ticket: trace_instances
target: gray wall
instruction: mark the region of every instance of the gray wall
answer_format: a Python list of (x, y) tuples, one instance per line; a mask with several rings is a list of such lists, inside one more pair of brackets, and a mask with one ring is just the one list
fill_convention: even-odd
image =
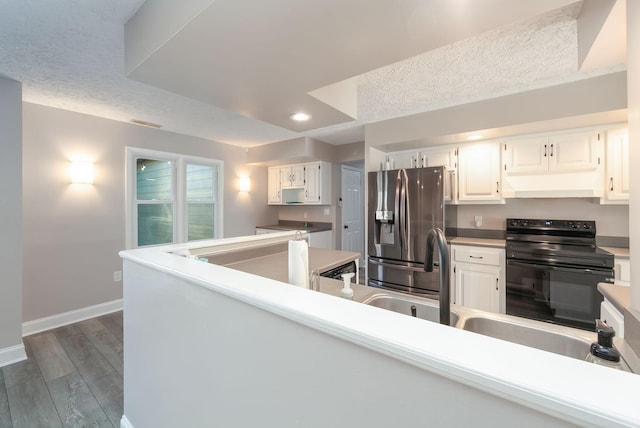
[(23, 236), (22, 231), (22, 123), (21, 109), (22, 105), (22, 88), (19, 82), (0, 77), (0, 142), (2, 149), (0, 157), (0, 279), (0, 350), (14, 346), (21, 345), (22, 291)]
[(596, 220), (597, 234), (602, 236), (629, 237), (629, 207), (625, 205), (600, 205), (597, 199), (585, 198), (556, 198), (550, 199), (542, 198), (540, 199), (508, 199), (504, 205), (458, 205), (458, 228), (475, 229), (473, 222), (476, 215), (482, 216), (483, 224), (479, 229), (505, 230), (506, 225), (505, 218), (536, 218), (559, 219)]
[[(24, 304), (23, 321), (29, 321), (122, 298), (122, 283), (113, 283), (113, 272), (122, 268), (118, 252), (125, 248), (125, 147), (130, 146), (224, 160), (224, 237), (253, 234), (255, 225), (277, 220), (277, 210), (266, 205), (267, 179), (266, 167), (246, 167), (246, 149), (163, 131), (32, 104), (24, 103), (24, 112), (24, 257), (28, 262), (24, 270), (23, 294)], [(94, 161), (96, 172), (94, 186), (70, 185), (67, 173), (69, 160), (75, 156), (85, 156)], [(249, 194), (237, 192), (237, 179), (242, 174), (248, 174), (252, 180), (252, 188)]]

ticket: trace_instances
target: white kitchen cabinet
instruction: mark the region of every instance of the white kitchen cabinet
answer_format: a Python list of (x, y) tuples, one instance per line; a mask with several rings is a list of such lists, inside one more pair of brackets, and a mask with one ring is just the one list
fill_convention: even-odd
[(315, 162), (306, 164), (304, 172), (305, 176), (304, 201), (307, 204), (315, 204), (322, 205), (331, 204), (331, 164), (327, 162)]
[(604, 203), (628, 203), (629, 197), (629, 154), (628, 131), (627, 127), (622, 129), (611, 130), (607, 132), (606, 147), (606, 155), (605, 192)]
[(548, 136), (540, 136), (518, 139), (504, 143), (505, 156), (504, 169), (506, 175), (532, 174), (541, 173), (539, 174), (593, 170), (597, 169), (599, 164), (598, 147), (597, 143), (601, 138), (601, 134), (597, 132), (583, 132)]
[(614, 329), (617, 337), (623, 338), (625, 333), (624, 328), (624, 316), (609, 300), (605, 298), (601, 304), (600, 312), (600, 319), (606, 321), (607, 325), (608, 325)]
[(630, 286), (631, 275), (630, 272), (630, 260), (627, 258), (615, 257), (614, 263), (615, 285), (623, 285)]
[(505, 278), (505, 250), (501, 248), (491, 248), (460, 245), (452, 245), (451, 250), (453, 262), (452, 276), (453, 282), (453, 300), (456, 304), (493, 312), (505, 313), (506, 305)]
[(502, 196), (506, 198), (521, 197), (601, 197), (603, 193), (603, 182), (604, 166), (602, 161), (603, 149), (603, 133), (595, 131), (584, 131), (554, 135), (542, 135), (510, 140), (502, 144), (503, 157), (502, 180)]
[(299, 164), (297, 165), (291, 165), (280, 168), (281, 184), (281, 189), (296, 188), (304, 188), (304, 170), (305, 164)]
[(322, 161), (300, 164), (269, 168), (268, 183), (268, 204), (273, 205), (302, 204), (321, 205), (331, 204), (331, 163)]
[(390, 164), (390, 169), (400, 169), (439, 166), (444, 166), (452, 170), (457, 168), (457, 147), (449, 146), (444, 146), (440, 147), (431, 147), (419, 149), (391, 152), (387, 154)]
[(391, 152), (387, 155), (389, 160), (389, 165), (390, 169), (403, 169), (420, 167), (422, 166), (421, 155), (419, 150), (405, 150), (401, 151)]
[(501, 193), (500, 178), (500, 145), (496, 142), (489, 142), (485, 143), (476, 143), (461, 146), (458, 150), (458, 200), (460, 204), (471, 203), (504, 203)]
[(281, 183), (281, 176), (280, 178), (281, 171), (281, 167), (269, 167), (268, 170), (268, 204), (282, 204)]

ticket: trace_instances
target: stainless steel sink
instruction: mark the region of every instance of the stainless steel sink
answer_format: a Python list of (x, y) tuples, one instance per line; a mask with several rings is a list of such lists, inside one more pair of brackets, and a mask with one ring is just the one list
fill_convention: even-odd
[(589, 354), (590, 345), (595, 339), (589, 332), (582, 335), (575, 331), (565, 332), (563, 327), (545, 324), (539, 325), (528, 325), (527, 320), (513, 319), (501, 316), (493, 317), (490, 313), (485, 316), (465, 318), (460, 327), (465, 330), (550, 352), (582, 360)]
[[(412, 307), (415, 307), (416, 317), (426, 320), (439, 323), (439, 308), (437, 300), (432, 302), (427, 299), (422, 299), (395, 295), (381, 294), (376, 294), (363, 301), (365, 304), (407, 315), (412, 316)], [(450, 326), (455, 326), (459, 319), (459, 315), (455, 312), (451, 311)]]

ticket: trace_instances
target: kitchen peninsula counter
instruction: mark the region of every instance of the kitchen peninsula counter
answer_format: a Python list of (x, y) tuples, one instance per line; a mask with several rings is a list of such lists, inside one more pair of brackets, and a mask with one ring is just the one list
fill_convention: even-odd
[[(441, 426), (513, 426), (525, 420), (530, 426), (640, 426), (640, 413), (635, 392), (640, 390), (639, 376), (369, 306), (233, 269), (172, 254), (185, 249), (198, 256), (287, 242), (292, 235), (263, 235), (123, 251), (124, 295), (124, 410), (122, 426), (298, 426), (418, 426), (429, 420)], [(326, 280), (320, 286), (340, 287), (340, 281)], [(383, 406), (371, 396), (385, 396)], [(344, 396), (350, 397), (349, 406), (344, 406)], [(388, 394), (391, 389), (404, 394)], [(320, 412), (327, 407), (336, 411)]]

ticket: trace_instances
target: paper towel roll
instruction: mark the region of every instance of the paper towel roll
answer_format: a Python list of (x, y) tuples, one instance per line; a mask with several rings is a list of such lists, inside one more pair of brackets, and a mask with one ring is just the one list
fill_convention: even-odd
[(306, 240), (290, 240), (288, 243), (288, 273), (289, 283), (295, 285), (300, 286), (305, 288), (309, 288), (308, 248), (308, 244)]

